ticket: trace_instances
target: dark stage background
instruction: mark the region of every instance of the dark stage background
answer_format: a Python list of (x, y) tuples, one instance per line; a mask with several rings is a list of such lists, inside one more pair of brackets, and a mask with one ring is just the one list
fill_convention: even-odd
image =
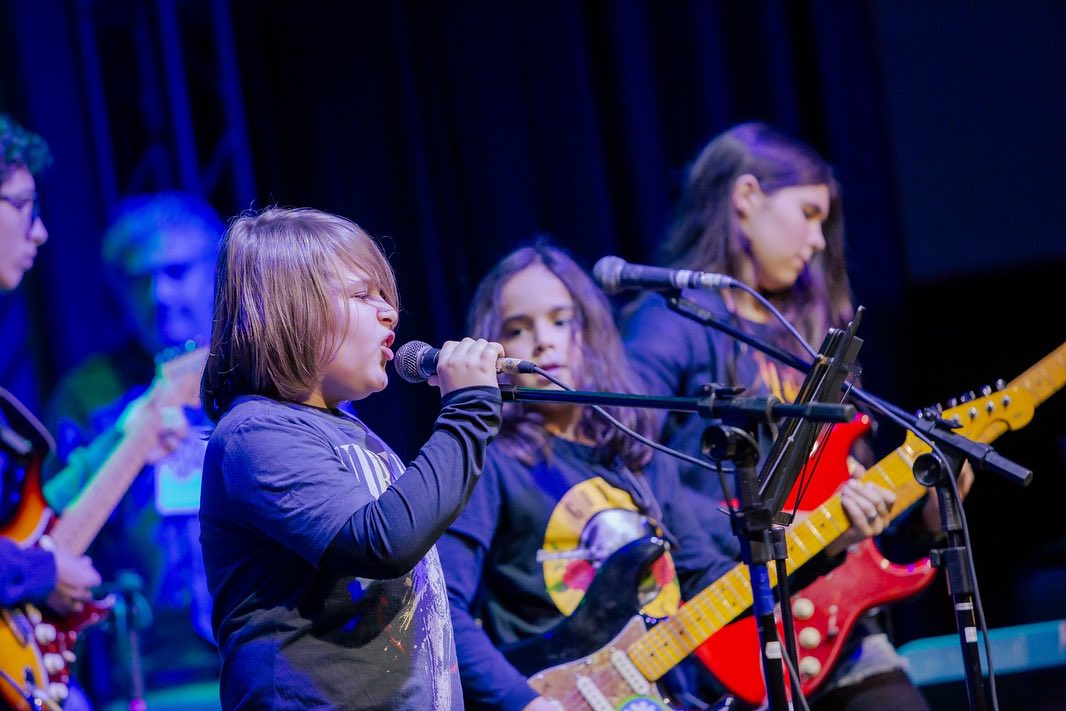
[[(317, 207), (351, 217), (385, 241), (398, 274), (403, 303), (400, 338), (437, 342), (462, 335), (465, 307), (480, 275), (502, 254), (538, 233), (549, 233), (590, 265), (605, 253), (648, 262), (667, 223), (685, 165), (711, 136), (741, 120), (768, 120), (814, 144), (836, 167), (845, 192), (851, 274), (858, 301), (868, 307), (863, 356), (866, 386), (911, 410), (1017, 374), (1065, 340), (1066, 239), (1059, 233), (1066, 158), (1066, 87), (1062, 41), (1066, 6), (1057, 2), (585, 2), (323, 2), (38, 0), (0, 4), (0, 107), (45, 136), (58, 160), (39, 182), (51, 240), (22, 289), (0, 302), (0, 380), (39, 405), (59, 376), (89, 353), (119, 342), (123, 327), (99, 273), (99, 240), (109, 208), (124, 194), (173, 187), (203, 192), (224, 216), (269, 204)], [(994, 627), (1061, 615), (1063, 611), (1015, 605), (1015, 582), (1037, 549), (1061, 539), (1065, 394), (1043, 405), (1027, 430), (1004, 437), (996, 448), (1037, 471), (1027, 491), (984, 475), (967, 503), (989, 620)], [(428, 432), (438, 401), (435, 391), (394, 381), (388, 392), (358, 404), (360, 413), (404, 455), (411, 456)], [(897, 619), (900, 640), (953, 631), (942, 581), (931, 592), (902, 607)], [(876, 443), (885, 451), (901, 442), (902, 433), (884, 425)]]

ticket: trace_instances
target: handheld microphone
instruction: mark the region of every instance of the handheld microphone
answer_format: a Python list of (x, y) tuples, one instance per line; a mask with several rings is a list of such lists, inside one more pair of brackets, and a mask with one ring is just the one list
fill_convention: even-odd
[[(440, 353), (440, 349), (432, 347), (427, 343), (415, 340), (407, 342), (397, 349), (393, 363), (396, 372), (405, 380), (412, 383), (416, 383), (424, 381), (435, 374)], [(502, 357), (497, 360), (496, 367), (497, 373), (503, 373), (512, 375), (522, 373), (533, 373), (538, 366), (534, 363), (516, 358)]]
[(733, 286), (738, 282), (733, 278), (723, 274), (631, 264), (616, 256), (606, 256), (597, 261), (593, 269), (593, 276), (607, 294), (613, 294), (625, 289), (636, 288), (658, 290), (719, 288)]

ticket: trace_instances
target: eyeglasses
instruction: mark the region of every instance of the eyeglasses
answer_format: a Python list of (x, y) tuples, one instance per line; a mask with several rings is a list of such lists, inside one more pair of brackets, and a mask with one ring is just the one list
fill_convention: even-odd
[(12, 196), (0, 195), (0, 200), (9, 203), (17, 210), (22, 212), (28, 204), (32, 204), (30, 215), (30, 222), (31, 226), (40, 216), (40, 202), (38, 193), (34, 192), (31, 196)]

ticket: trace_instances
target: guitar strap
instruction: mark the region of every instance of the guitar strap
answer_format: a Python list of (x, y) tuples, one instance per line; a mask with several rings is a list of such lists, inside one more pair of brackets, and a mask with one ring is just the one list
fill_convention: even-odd
[(679, 547), (678, 540), (669, 530), (665, 522), (661, 506), (650, 486), (647, 477), (643, 472), (635, 473), (627, 467), (621, 461), (617, 461), (618, 470), (621, 472), (622, 488), (629, 493), (635, 504), (654, 524), (659, 530), (662, 537), (675, 547)]

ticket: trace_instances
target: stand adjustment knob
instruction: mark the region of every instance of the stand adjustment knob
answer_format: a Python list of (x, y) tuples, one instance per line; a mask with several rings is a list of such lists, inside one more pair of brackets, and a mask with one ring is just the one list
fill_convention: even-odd
[(811, 627), (806, 627), (799, 632), (798, 637), (799, 644), (806, 649), (813, 649), (819, 646), (822, 640), (822, 636), (818, 629)]
[(821, 671), (822, 665), (820, 661), (816, 658), (811, 656), (807, 656), (800, 659), (798, 670), (801, 676), (812, 677), (816, 675)]

